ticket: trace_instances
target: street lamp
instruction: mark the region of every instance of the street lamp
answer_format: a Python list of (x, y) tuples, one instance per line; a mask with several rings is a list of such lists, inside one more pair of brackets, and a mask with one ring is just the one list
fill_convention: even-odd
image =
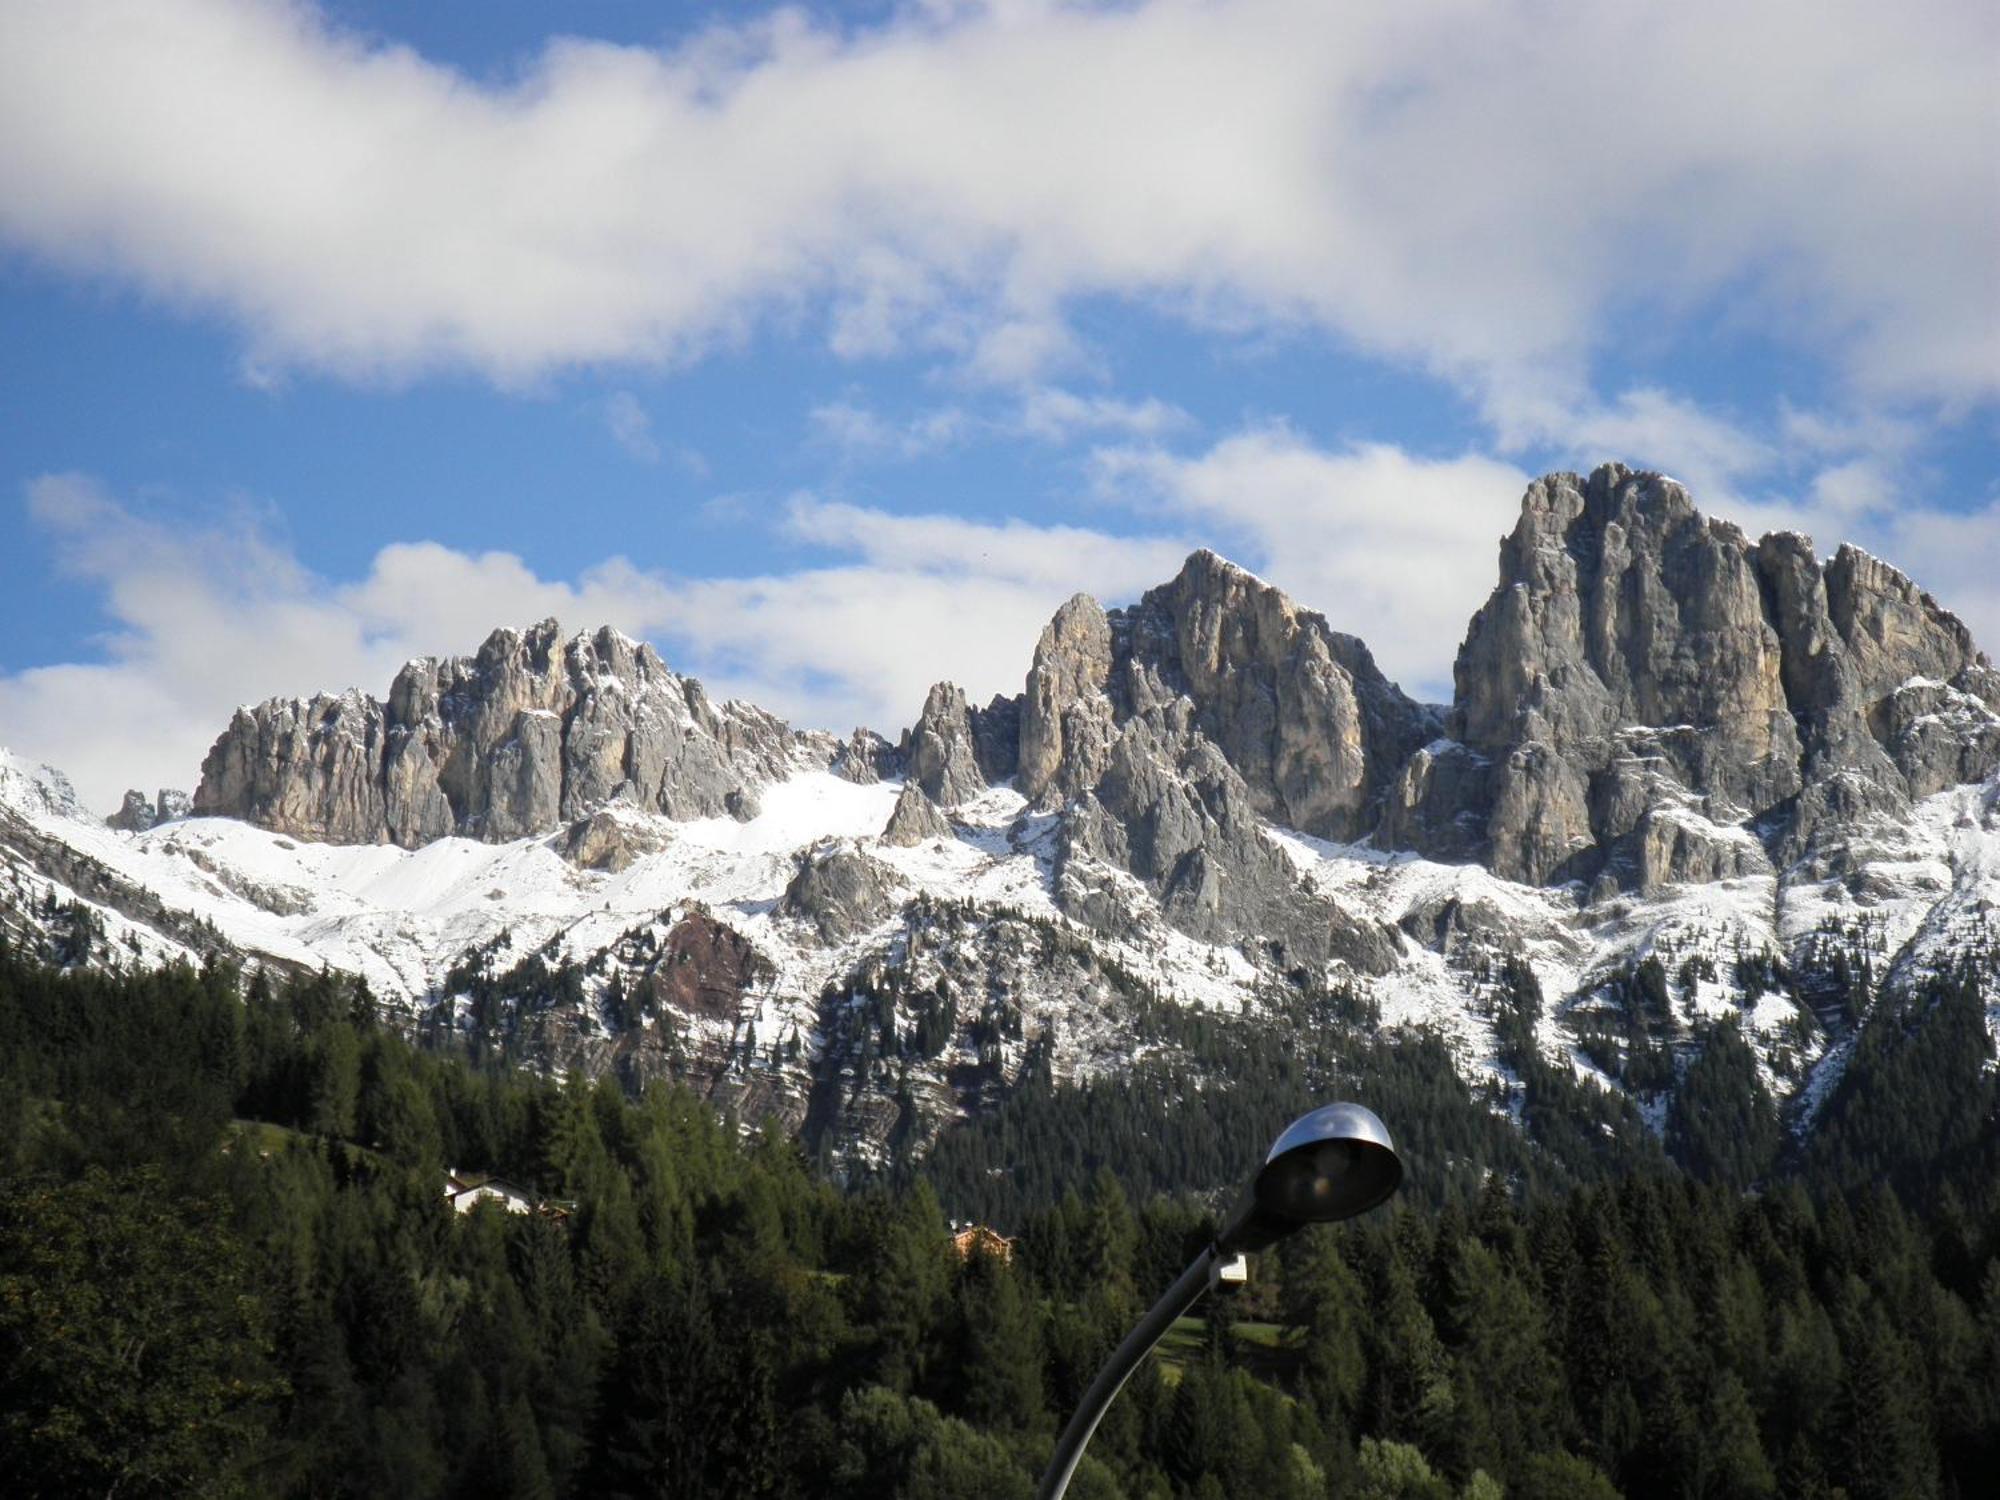
[(1041, 1484), (1038, 1500), (1060, 1500), (1102, 1415), (1137, 1366), (1169, 1329), (1219, 1279), (1223, 1266), (1245, 1252), (1261, 1250), (1307, 1224), (1344, 1220), (1371, 1209), (1390, 1197), (1401, 1182), (1404, 1169), (1385, 1126), (1372, 1111), (1350, 1102), (1323, 1106), (1294, 1121), (1275, 1141), (1263, 1166), (1231, 1220), (1130, 1332), (1101, 1369), (1060, 1438)]

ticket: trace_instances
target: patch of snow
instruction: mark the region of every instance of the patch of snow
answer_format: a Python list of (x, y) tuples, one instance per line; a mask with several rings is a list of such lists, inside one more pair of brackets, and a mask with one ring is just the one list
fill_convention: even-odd
[[(1263, 975), (1242, 951), (1193, 939), (1166, 924), (1140, 881), (1086, 860), (1076, 864), (1132, 914), (1138, 936), (1116, 941), (1064, 918), (1056, 898), (1057, 814), (1032, 812), (1016, 790), (996, 787), (951, 812), (953, 835), (902, 849), (880, 840), (902, 783), (852, 784), (817, 765), (763, 788), (756, 817), (673, 821), (618, 803), (606, 811), (656, 847), (619, 872), (577, 869), (559, 854), (559, 835), (492, 844), (450, 837), (419, 848), (313, 844), (222, 818), (187, 819), (128, 835), (84, 813), (62, 776), (0, 752), (0, 807), (177, 911), (212, 923), (236, 946), (314, 968), (323, 963), (364, 976), (387, 1001), (422, 1002), (466, 951), (511, 934), (503, 962), (540, 950), (579, 963), (638, 927), (661, 927), (698, 902), (752, 943), (773, 971), (735, 1019), (690, 1018), (693, 1029), (729, 1041), (754, 1023), (760, 1048), (814, 1032), (821, 993), (902, 940), (904, 913), (894, 910), (872, 930), (833, 946), (778, 908), (801, 854), (834, 841), (859, 848), (893, 872), (902, 893), (972, 903), (981, 923), (1011, 911), (1061, 928), (1178, 1002), (1235, 1014), (1252, 1007)], [(1352, 979), (1389, 1027), (1426, 1027), (1444, 1038), (1466, 1076), (1518, 1093), (1519, 1081), (1498, 1059), (1492, 1013), (1498, 963), (1512, 953), (1534, 972), (1545, 997), (1534, 1040), (1544, 1056), (1607, 1089), (1619, 1087), (1574, 1047), (1574, 1018), (1606, 999), (1607, 985), (1650, 956), (1666, 968), (1678, 1018), (1690, 1029), (1737, 1014), (1772, 1088), (1797, 1100), (1796, 1120), (1810, 1120), (1841, 1074), (1846, 1044), (1821, 1057), (1823, 1032), (1802, 1040), (1788, 999), (1744, 994), (1735, 981), (1738, 958), (1795, 960), (1836, 922), (1860, 930), (1874, 969), (1892, 988), (1915, 984), (1954, 954), (2000, 950), (2000, 778), (1928, 797), (1910, 816), (1856, 836), (1854, 874), (1820, 879), (1760, 874), (1584, 906), (1580, 889), (1518, 886), (1474, 864), (1448, 864), (1272, 827), (1265, 832), (1308, 886), (1352, 915), (1403, 934), (1393, 973)], [(1052, 1028), (1064, 1066), (1085, 1072), (1130, 1064), (1112, 1015), (1092, 1012), (1088, 985), (1082, 994), (1020, 995), (1027, 1035)], [(189, 955), (178, 943), (93, 902), (113, 947), (150, 963)], [(1662, 816), (1692, 824), (1707, 838), (1755, 841), (1749, 829), (1704, 818), (1696, 807), (1656, 804)], [(0, 879), (33, 896), (50, 884), (0, 845)], [(2000, 978), (1986, 978), (1987, 1023), (2000, 1041)], [(1795, 1085), (1773, 1067), (1781, 1047), (1808, 1070)]]
[(1810, 1132), (1820, 1113), (1843, 1077), (1855, 1044), (1855, 1038), (1849, 1035), (1829, 1049), (1811, 1070), (1796, 1097), (1796, 1107), (1791, 1120), (1794, 1136), (1801, 1139)]

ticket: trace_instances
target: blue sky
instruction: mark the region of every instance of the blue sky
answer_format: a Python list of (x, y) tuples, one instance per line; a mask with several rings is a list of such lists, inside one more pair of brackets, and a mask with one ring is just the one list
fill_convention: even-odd
[(1364, 639), (1413, 693), (1447, 694), (1452, 653), (1529, 477), (1612, 458), (1676, 474), (1712, 513), (1868, 545), (2000, 641), (1996, 386), (2000, 383), (1998, 22), (1977, 4), (1610, 7), (1536, 0), (1388, 5), (1249, 0), (762, 7), (588, 0), (417, 5), (79, 0), (0, 6), (0, 744), (64, 767), (100, 806), (126, 786), (186, 785), (235, 703), (386, 681), (409, 654), (468, 651), (498, 623), (620, 624), (713, 685), (814, 724), (898, 729), (942, 676), (982, 694), (1018, 688), (1041, 622), (1072, 591), (1126, 600), (1207, 544), (1266, 574)]

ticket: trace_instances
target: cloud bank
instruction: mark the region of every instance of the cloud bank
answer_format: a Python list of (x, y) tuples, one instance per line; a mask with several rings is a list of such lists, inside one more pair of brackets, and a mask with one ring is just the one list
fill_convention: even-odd
[(1308, 327), (1461, 382), (1501, 426), (1532, 430), (1535, 402), (1581, 403), (1614, 318), (1704, 312), (1832, 358), (1856, 391), (1943, 404), (1990, 399), (1999, 380), (1991, 88), (2000, 12), (1969, 0), (1791, 0), (1626, 6), (1564, 0), (1325, 4), (1318, 0), (1163, 0), (1103, 7), (1022, 0), (912, 7), (875, 26), (847, 30), (788, 9), (659, 51), (557, 39), (510, 81), (476, 81), (402, 48), (347, 36), (306, 5), (230, 0), (69, 0), (0, 9), (0, 238), (62, 268), (100, 274), (236, 322), (254, 362), (386, 379), (454, 367), (513, 384), (579, 364), (686, 361), (771, 319), (822, 324), (831, 347), (855, 357), (928, 348), (992, 379), (1017, 380), (1077, 358), (1065, 308), (1092, 294), (1142, 299), (1209, 328)]

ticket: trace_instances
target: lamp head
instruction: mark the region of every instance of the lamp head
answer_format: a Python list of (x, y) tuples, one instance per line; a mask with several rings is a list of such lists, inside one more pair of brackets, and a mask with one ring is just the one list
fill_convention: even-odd
[(1242, 1207), (1217, 1242), (1228, 1253), (1261, 1249), (1306, 1224), (1347, 1219), (1375, 1207), (1392, 1195), (1402, 1180), (1403, 1166), (1384, 1125), (1372, 1111), (1352, 1103), (1335, 1103), (1315, 1110), (1295, 1121), (1276, 1140)]

